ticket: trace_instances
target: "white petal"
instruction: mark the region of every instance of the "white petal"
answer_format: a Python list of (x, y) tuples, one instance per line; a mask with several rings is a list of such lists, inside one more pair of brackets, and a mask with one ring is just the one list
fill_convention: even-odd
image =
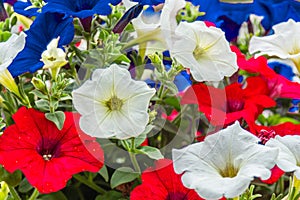
[(176, 40), (175, 35), (175, 30), (177, 26), (176, 16), (179, 10), (185, 7), (186, 3), (184, 0), (175, 0), (177, 1), (171, 0), (166, 0), (163, 7), (161, 15), (161, 26), (162, 32), (166, 41), (167, 45), (169, 49), (172, 49), (173, 44)]
[[(191, 189), (195, 189), (202, 198), (209, 199), (218, 199), (224, 196), (228, 198), (233, 198), (243, 193), (249, 185), (251, 181), (255, 177), (260, 177), (264, 179), (268, 178), (271, 175), (270, 170), (275, 164), (275, 160), (278, 154), (278, 149), (266, 147), (257, 143), (259, 140), (257, 137), (241, 128), (238, 122), (214, 134), (207, 136), (203, 142), (190, 145), (180, 150), (173, 150), (174, 169), (176, 173), (183, 173), (182, 181), (185, 186)], [(223, 177), (229, 167), (234, 168), (237, 174), (233, 177)]]
[(288, 135), (283, 137), (277, 136), (276, 135), (275, 139), (270, 139), (266, 144), (266, 146), (275, 147), (279, 148), (280, 149), (278, 158), (277, 159), (276, 163), (280, 169), (281, 169), (286, 172), (291, 172), (296, 170), (295, 174), (299, 180), (300, 176), (299, 175), (300, 169), (299, 164), (300, 166), (300, 136), (293, 135)]
[[(145, 82), (132, 80), (129, 72), (125, 69), (113, 63), (109, 68), (95, 70), (92, 76), (92, 80), (88, 80), (79, 88), (72, 92), (73, 96), (74, 107), (82, 116), (80, 122), (80, 126), (85, 133), (101, 138), (108, 138), (115, 137), (119, 139), (125, 139), (137, 136), (143, 132), (148, 122), (149, 117), (147, 113), (150, 99), (155, 93), (155, 89), (150, 89)], [(113, 98), (119, 99), (122, 103), (120, 109), (113, 109), (108, 106), (107, 102)]]
[[(197, 21), (192, 23), (182, 22), (179, 25), (176, 30), (177, 40), (175, 41), (172, 49), (170, 49), (171, 55), (173, 57), (186, 68), (190, 68), (194, 79), (200, 82), (203, 81), (218, 81), (222, 80), (226, 76), (230, 76), (238, 70), (236, 55), (230, 50), (229, 44), (226, 40), (224, 34), (220, 29), (213, 27), (207, 27), (204, 22)], [(202, 49), (202, 53), (198, 55), (194, 55), (194, 51), (197, 49)]]
[[(2, 70), (6, 69), (19, 52), (24, 49), (25, 44), (25, 40), (26, 34), (22, 32), (21, 31), (20, 35), (12, 34), (10, 38), (5, 42), (1, 42), (0, 45), (0, 63), (2, 63), (1, 67), (0, 65), (0, 70)], [(5, 62), (5, 66), (4, 64)]]

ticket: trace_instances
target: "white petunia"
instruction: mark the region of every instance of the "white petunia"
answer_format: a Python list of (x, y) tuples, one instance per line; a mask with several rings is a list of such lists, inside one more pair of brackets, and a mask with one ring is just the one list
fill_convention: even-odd
[(0, 71), (2, 71), (6, 69), (11, 64), (13, 60), (20, 51), (23, 50), (23, 49), (25, 45), (25, 40), (26, 34), (23, 32), (21, 32), (20, 35), (12, 34), (9, 39), (5, 42), (1, 42), (0, 45)]
[(276, 56), (282, 59), (289, 59), (293, 61), (299, 70), (300, 68), (300, 22), (296, 22), (290, 18), (287, 22), (283, 22), (279, 24), (273, 26), (274, 34), (269, 36), (261, 37), (257, 37), (255, 36), (251, 38), (249, 46), (249, 52), (252, 54), (256, 53), (256, 56), (267, 55), (272, 56)]
[(108, 68), (95, 70), (92, 76), (92, 79), (87, 81), (79, 88), (73, 91), (73, 102), (76, 109), (81, 115), (80, 124), (81, 129), (88, 134), (100, 138), (110, 138), (115, 137), (119, 139), (125, 139), (137, 136), (143, 132), (148, 122), (149, 117), (147, 112), (150, 99), (155, 93), (155, 89), (150, 89), (145, 82), (133, 80), (127, 70), (122, 68), (115, 64), (113, 64)]
[(14, 93), (18, 96), (21, 97), (17, 86), (11, 74), (8, 70), (8, 66), (12, 63), (13, 60), (17, 55), (23, 49), (25, 45), (25, 40), (26, 34), (23, 32), (21, 32), (20, 35), (12, 34), (9, 39), (5, 42), (1, 42), (0, 45), (0, 83), (4, 86), (9, 90)]
[[(136, 41), (138, 45), (139, 43), (140, 53), (145, 53), (146, 55), (164, 51), (166, 48), (165, 41), (160, 28), (161, 20), (161, 16), (160, 12), (158, 12), (147, 10), (143, 10), (139, 16), (131, 21), (134, 27), (135, 31), (133, 35), (134, 35), (135, 38), (137, 35), (137, 39), (132, 41)], [(132, 2), (128, 0), (122, 0), (123, 4), (127, 10), (138, 3)]]
[(51, 40), (51, 42), (47, 45), (47, 49), (42, 53), (41, 58), (42, 56), (41, 60), (44, 64), (44, 69), (55, 68), (59, 68), (65, 65), (67, 62), (65, 58), (66, 56), (66, 54), (63, 49), (59, 48), (58, 49), (58, 45), (59, 37)]
[(166, 0), (164, 6), (162, 10), (161, 17), (161, 26), (162, 32), (168, 48), (169, 48), (170, 51), (173, 47), (174, 42), (177, 40), (175, 33), (175, 29), (177, 28), (177, 22), (176, 18), (178, 11), (185, 7), (186, 3), (186, 1), (184, 0), (175, 0), (177, 1), (171, 0)]
[(203, 142), (190, 145), (180, 150), (173, 150), (173, 156), (175, 172), (179, 174), (183, 173), (182, 178), (183, 184), (188, 188), (195, 189), (199, 196), (205, 199), (219, 199), (223, 197), (230, 198), (237, 197), (245, 191), (254, 177), (259, 177), (263, 179), (267, 179), (270, 177), (271, 173), (270, 169), (274, 166), (278, 153), (278, 149), (268, 147), (258, 144), (259, 139), (255, 136), (247, 131), (242, 129), (237, 121), (235, 124), (212, 135), (207, 136)]
[(286, 172), (294, 172), (294, 175), (298, 178), (296, 179), (300, 179), (300, 136), (296, 135), (287, 135), (283, 137), (279, 136), (274, 137), (276, 138), (272, 138), (264, 145), (271, 147), (275, 147), (279, 148), (279, 155), (276, 162), (279, 168)]
[(221, 29), (214, 27), (207, 27), (204, 22), (196, 21), (192, 23), (181, 22), (176, 29), (175, 32), (177, 40), (174, 41), (173, 47), (170, 51), (172, 56), (173, 57), (186, 68), (190, 68), (191, 73), (196, 81), (218, 81), (222, 80), (226, 76), (230, 76), (238, 70), (236, 53), (235, 55), (230, 49), (229, 43), (226, 41), (224, 33)]
[(174, 58), (186, 68), (190, 68), (191, 73), (196, 81), (220, 81), (226, 76), (230, 76), (238, 70), (236, 55), (230, 49), (229, 43), (226, 41), (224, 33), (221, 29), (214, 27), (207, 27), (204, 22), (196, 21), (191, 23), (185, 22), (180, 22), (178, 26), (176, 19), (176, 16), (180, 9), (184, 8), (187, 3), (183, 0), (166, 0), (161, 16), (161, 29), (166, 41), (167, 46), (170, 52), (172, 58)]

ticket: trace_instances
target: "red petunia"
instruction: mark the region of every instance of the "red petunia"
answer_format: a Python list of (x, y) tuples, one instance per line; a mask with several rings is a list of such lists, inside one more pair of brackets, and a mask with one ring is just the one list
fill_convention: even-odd
[(300, 84), (295, 82), (292, 82), (281, 75), (278, 74), (272, 69), (268, 66), (266, 58), (261, 56), (257, 58), (251, 58), (247, 60), (237, 47), (233, 46), (232, 45), (231, 50), (236, 53), (237, 57), (237, 61), (239, 68), (246, 71), (250, 73), (256, 73), (266, 81), (269, 90), (269, 94), (268, 95), (272, 98), (279, 98), (277, 97), (286, 98), (292, 98), (299, 99), (300, 97)]
[(236, 83), (226, 86), (225, 89), (215, 88), (211, 86), (206, 85), (202, 83), (198, 83), (191, 86), (186, 92), (182, 99), (181, 104), (198, 104), (199, 108), (199, 111), (203, 112), (211, 123), (216, 126), (223, 125), (227, 125), (237, 120), (243, 119), (247, 122), (249, 126), (254, 123), (258, 115), (262, 112), (264, 108), (272, 107), (276, 105), (275, 101), (268, 97), (268, 89), (264, 80), (259, 77), (251, 77), (246, 80), (245, 88), (240, 83)]
[(145, 170), (142, 174), (142, 184), (138, 186), (132, 191), (130, 196), (130, 200), (146, 200), (150, 199), (155, 200), (202, 200), (199, 196), (194, 190), (188, 189), (184, 187), (181, 181), (181, 175), (176, 174), (173, 168), (172, 161), (167, 159), (157, 160), (154, 168), (151, 167)]
[[(92, 138), (86, 135), (75, 126), (74, 118), (78, 119), (75, 113), (65, 112), (66, 119), (62, 130), (58, 130), (54, 123), (45, 118), (45, 114), (36, 110), (22, 107), (13, 116), (15, 124), (8, 127), (0, 138), (0, 162), (7, 171), (12, 172), (19, 169), (23, 172), (30, 184), (38, 189), (42, 193), (49, 193), (57, 191), (65, 187), (66, 183), (74, 174), (85, 171), (97, 172), (103, 165), (104, 158), (103, 151), (98, 143)], [(89, 152), (98, 152), (92, 153)]]

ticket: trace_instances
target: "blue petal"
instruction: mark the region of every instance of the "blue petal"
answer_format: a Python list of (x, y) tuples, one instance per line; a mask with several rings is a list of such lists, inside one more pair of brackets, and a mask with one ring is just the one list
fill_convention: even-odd
[(14, 78), (15, 77), (26, 72), (30, 72), (32, 73), (41, 68), (44, 64), (40, 61), (41, 55), (46, 49), (51, 40), (60, 36), (60, 38), (58, 46), (61, 47), (70, 43), (74, 37), (74, 33), (73, 18), (63, 18), (63, 15), (55, 13), (41, 13), (36, 19), (27, 32), (26, 43), (24, 48), (17, 56), (12, 63), (8, 68)]
[(111, 8), (109, 5), (111, 2), (114, 6), (122, 1), (120, 0), (71, 0), (49, 0), (47, 4), (43, 7), (42, 11), (45, 12), (56, 12), (66, 14), (66, 15), (81, 18), (85, 18), (91, 16), (95, 15), (93, 14), (107, 15), (111, 13)]
[(144, 5), (157, 5), (165, 2), (165, 0), (133, 0), (131, 1), (137, 2)]
[(19, 14), (23, 15), (27, 17), (37, 16), (40, 13), (36, 11), (40, 10), (38, 9), (40, 8), (36, 8), (26, 9), (31, 6), (32, 6), (32, 3), (29, 1), (25, 2), (21, 1), (16, 1), (18, 2), (14, 3), (14, 11)]
[(292, 81), (294, 76), (295, 76), (295, 73), (293, 71), (291, 66), (284, 64), (280, 62), (272, 62), (268, 63), (269, 67), (273, 69), (276, 73), (281, 75), (288, 79), (288, 80)]

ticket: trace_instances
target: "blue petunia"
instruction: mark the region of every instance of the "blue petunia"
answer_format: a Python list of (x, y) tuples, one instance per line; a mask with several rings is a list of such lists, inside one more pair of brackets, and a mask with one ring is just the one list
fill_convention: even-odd
[(198, 20), (205, 20), (210, 21), (214, 23), (226, 33), (226, 38), (230, 40), (234, 39), (238, 35), (238, 31), (240, 26), (243, 22), (248, 20), (250, 14), (254, 14), (259, 16), (263, 16), (262, 25), (266, 30), (270, 30), (272, 26), (278, 23), (285, 21), (290, 18), (294, 19), (296, 21), (300, 21), (300, 2), (293, 0), (256, 0), (252, 3), (238, 3), (236, 4), (220, 2), (219, 0), (190, 0), (195, 5), (200, 5), (200, 10), (206, 13), (205, 15), (198, 18)]
[(81, 18), (85, 18), (95, 15), (93, 14), (107, 15), (111, 13), (111, 8), (109, 4), (112, 3), (110, 4), (116, 5), (122, 1), (120, 0), (62, 0), (48, 0), (48, 3), (43, 7), (42, 11), (45, 12), (54, 12), (66, 14), (66, 15)]
[(8, 69), (14, 77), (22, 74), (26, 72), (30, 72), (32, 73), (43, 67), (43, 63), (40, 61), (42, 53), (47, 47), (51, 40), (55, 38), (60, 37), (58, 47), (69, 44), (72, 40), (74, 36), (73, 18), (64, 18), (63, 15), (56, 13), (41, 13), (36, 19), (29, 29), (26, 33), (27, 34), (25, 47), (17, 56), (12, 63), (8, 68)]
[(34, 7), (33, 6), (30, 0), (26, 0), (28, 1), (17, 1), (13, 4), (14, 10), (17, 13), (23, 15), (27, 17), (37, 16), (40, 12), (37, 12), (41, 9), (40, 8)]

